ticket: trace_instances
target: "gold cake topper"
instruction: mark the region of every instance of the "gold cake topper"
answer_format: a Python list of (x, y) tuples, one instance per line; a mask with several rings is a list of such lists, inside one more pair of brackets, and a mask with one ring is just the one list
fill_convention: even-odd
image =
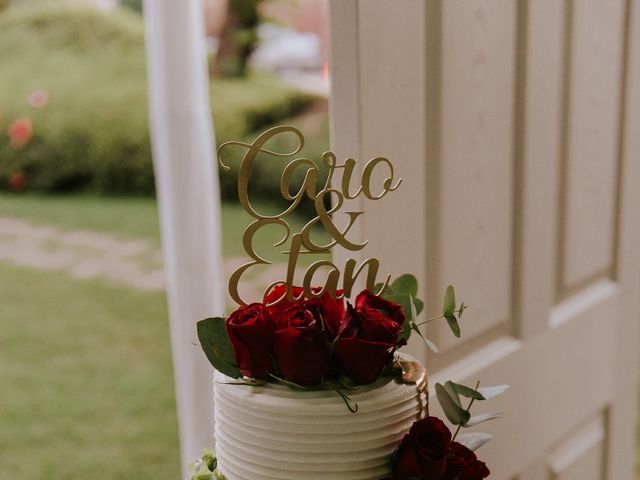
[[(253, 247), (253, 236), (265, 225), (279, 225), (285, 230), (282, 239), (273, 245), (277, 247), (289, 242), (289, 248), (281, 253), (288, 255), (287, 280), (272, 283), (265, 290), (264, 297), (278, 284), (286, 287), (282, 296), (268, 305), (274, 305), (285, 299), (292, 301), (296, 299), (293, 289), (296, 264), (300, 254), (319, 253), (329, 253), (336, 244), (350, 251), (360, 251), (367, 245), (368, 241), (356, 242), (348, 238), (350, 230), (363, 211), (345, 211), (349, 223), (342, 229), (335, 224), (331, 216), (343, 207), (345, 199), (352, 200), (362, 195), (371, 200), (379, 200), (388, 193), (397, 189), (403, 179), (394, 179), (393, 164), (386, 157), (376, 157), (368, 161), (363, 168), (359, 187), (351, 192), (351, 181), (357, 161), (349, 157), (342, 163), (338, 163), (335, 153), (328, 151), (321, 156), (329, 170), (326, 180), (319, 190), (320, 169), (314, 162), (306, 158), (295, 158), (286, 165), (280, 179), (280, 194), (290, 205), (277, 215), (264, 215), (254, 209), (249, 198), (249, 180), (257, 155), (261, 153), (274, 157), (292, 157), (299, 153), (304, 145), (304, 135), (293, 126), (278, 126), (265, 131), (250, 144), (236, 141), (224, 142), (218, 149), (218, 161), (225, 171), (231, 170), (221, 159), (221, 153), (228, 146), (238, 146), (246, 148), (246, 152), (242, 158), (237, 183), (239, 200), (245, 211), (255, 219), (245, 230), (242, 240), (245, 251), (252, 260), (238, 268), (231, 276), (229, 282), (229, 292), (233, 300), (242, 305), (247, 304), (239, 297), (238, 284), (245, 271), (257, 265), (268, 265), (272, 262), (260, 256)], [(341, 270), (330, 260), (317, 260), (306, 269), (302, 284), (303, 291), (300, 297), (314, 298), (327, 292), (334, 297), (350, 297), (352, 288), (357, 277), (367, 266), (366, 288), (373, 291), (380, 266), (379, 259), (367, 258), (359, 267), (354, 259), (347, 260), (344, 267), (342, 293), (337, 294)], [(305, 196), (314, 202), (316, 216), (306, 223), (300, 232), (292, 233), (290, 226), (284, 218), (296, 209)], [(281, 153), (270, 150), (264, 147), (269, 140), (288, 133), (295, 135), (298, 145), (293, 151)], [(311, 237), (312, 228), (319, 222), (332, 239), (327, 244), (318, 244)], [(329, 268), (324, 288), (311, 290), (315, 272), (324, 267)], [(301, 187), (296, 193), (291, 194), (291, 180), (295, 172), (302, 167), (306, 169)], [(371, 183), (372, 173), (378, 168), (387, 168), (387, 175), (374, 193)], [(329, 210), (324, 206), (328, 198), (333, 193), (335, 201)], [(333, 177), (338, 169), (343, 170), (341, 180), (338, 184)], [(390, 278), (388, 274), (382, 289), (388, 284)], [(340, 188), (332, 187), (336, 183)]]

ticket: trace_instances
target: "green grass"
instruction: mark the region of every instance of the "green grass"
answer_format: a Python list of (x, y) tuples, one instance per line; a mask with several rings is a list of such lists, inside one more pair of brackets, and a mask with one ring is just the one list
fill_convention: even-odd
[[(0, 216), (10, 216), (30, 221), (37, 224), (55, 225), (63, 230), (90, 230), (112, 234), (124, 239), (145, 238), (159, 246), (159, 224), (156, 201), (149, 198), (104, 197), (85, 195), (50, 196), (27, 194), (16, 194), (0, 193)], [(243, 231), (253, 219), (237, 203), (222, 203), (222, 227), (223, 251), (225, 257), (246, 256), (241, 241)], [(276, 227), (265, 227), (264, 232), (257, 235), (254, 244), (259, 252), (273, 252), (277, 250), (270, 246), (281, 238), (282, 231)], [(293, 232), (299, 231), (304, 223), (299, 217), (287, 218)], [(318, 257), (308, 255), (301, 257), (301, 264), (308, 264)], [(284, 255), (266, 255), (276, 261), (285, 262)], [(317, 231), (314, 238), (326, 240), (327, 236)], [(269, 206), (261, 205), (256, 208), (266, 208), (269, 212)]]
[(0, 425), (0, 479), (65, 480), (151, 480), (179, 478), (177, 430), (168, 324), (164, 295), (140, 292), (132, 289), (108, 287), (94, 281), (77, 281), (60, 274), (15, 268), (0, 264)]

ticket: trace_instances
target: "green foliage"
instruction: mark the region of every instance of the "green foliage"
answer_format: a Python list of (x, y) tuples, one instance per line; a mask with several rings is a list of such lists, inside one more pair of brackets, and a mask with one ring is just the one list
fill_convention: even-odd
[(226, 331), (224, 318), (218, 317), (201, 320), (197, 324), (197, 332), (199, 341), (202, 348), (211, 364), (220, 372), (232, 378), (238, 378), (242, 376), (235, 362), (232, 346)]
[(459, 403), (454, 400), (445, 387), (438, 382), (435, 387), (437, 398), (445, 414), (451, 423), (455, 425), (462, 425), (468, 421), (470, 417), (470, 413), (461, 407)]
[[(113, 194), (152, 194), (154, 183), (147, 118), (147, 97), (143, 25), (141, 16), (126, 9), (108, 15), (86, 8), (46, 4), (11, 8), (0, 16), (0, 55), (3, 73), (0, 94), (0, 188), (6, 187), (7, 177), (18, 170), (26, 173), (28, 190), (47, 192), (89, 191)], [(212, 107), (217, 141), (246, 138), (251, 132), (300, 112), (309, 106), (314, 98), (284, 85), (271, 75), (254, 73), (241, 80), (214, 80), (211, 85)], [(9, 146), (7, 128), (12, 120), (27, 115), (31, 117), (34, 129), (33, 140), (18, 152)], [(37, 110), (28, 105), (27, 96), (35, 89), (44, 89), (50, 93), (50, 103), (45, 107)], [(228, 192), (228, 179), (223, 179), (223, 192)]]
[[(435, 386), (437, 399), (445, 414), (451, 423), (458, 426), (452, 439), (457, 439), (461, 428), (469, 428), (490, 420), (502, 417), (502, 412), (490, 412), (472, 416), (470, 411), (475, 401), (487, 400), (503, 393), (508, 389), (507, 385), (492, 386), (479, 389), (479, 381), (474, 388), (448, 381), (443, 385), (438, 382)], [(474, 433), (460, 435), (459, 441), (474, 451), (493, 437), (486, 433), (472, 432)], [(461, 396), (471, 399), (465, 409), (462, 405)], [(452, 304), (445, 302), (446, 306)]]

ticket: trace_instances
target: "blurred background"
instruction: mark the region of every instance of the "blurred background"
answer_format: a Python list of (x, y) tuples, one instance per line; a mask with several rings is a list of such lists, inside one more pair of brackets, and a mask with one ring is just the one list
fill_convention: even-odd
[[(148, 123), (142, 1), (83, 0), (71, 1), (0, 0), (0, 479), (155, 479), (180, 477), (178, 439), (169, 333)], [(306, 133), (305, 156), (317, 160), (328, 147), (327, 1), (323, 0), (206, 0), (204, 4), (209, 60), (211, 104), (217, 144), (230, 140), (250, 140), (273, 124), (292, 124)], [(225, 269), (228, 275), (245, 259), (239, 239), (249, 219), (237, 202), (235, 173), (220, 175)], [(259, 165), (252, 184), (261, 209), (275, 208), (267, 200), (276, 197), (280, 170)], [(248, 288), (263, 289), (268, 271), (249, 279)], [(274, 238), (267, 232), (257, 240), (265, 244)]]

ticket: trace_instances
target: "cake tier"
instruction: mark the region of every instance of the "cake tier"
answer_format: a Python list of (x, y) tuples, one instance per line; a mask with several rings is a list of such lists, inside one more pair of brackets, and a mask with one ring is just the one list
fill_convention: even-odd
[(350, 412), (339, 395), (333, 391), (297, 391), (281, 385), (269, 384), (262, 387), (253, 387), (231, 384), (234, 380), (215, 371), (215, 387), (216, 449), (219, 471), (229, 480), (379, 480), (390, 474), (389, 459), (400, 440), (420, 414), (420, 400), (415, 385), (400, 384), (389, 378), (380, 379), (373, 384), (348, 392), (350, 397), (358, 406), (357, 414)]

